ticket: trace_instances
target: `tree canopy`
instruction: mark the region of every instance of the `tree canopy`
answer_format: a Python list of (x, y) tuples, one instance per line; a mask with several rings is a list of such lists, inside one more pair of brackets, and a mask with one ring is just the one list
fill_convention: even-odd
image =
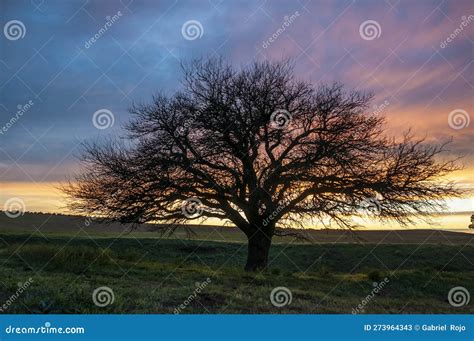
[(285, 227), (297, 227), (305, 218), (326, 219), (342, 227), (354, 227), (352, 216), (360, 213), (363, 203), (376, 203), (376, 218), (384, 221), (390, 219), (406, 224), (442, 208), (444, 198), (460, 194), (451, 182), (441, 181), (442, 177), (459, 168), (455, 161), (438, 158), (447, 145), (431, 145), (415, 139), (408, 131), (400, 141), (386, 135), (384, 117), (370, 111), (371, 95), (355, 90), (347, 90), (340, 84), (314, 86), (295, 77), (290, 62), (257, 62), (246, 68), (236, 69), (219, 59), (195, 61), (183, 68), (182, 89), (171, 96), (157, 95), (150, 104), (136, 104), (130, 110), (132, 118), (125, 128), (124, 140), (112, 140), (87, 144), (83, 156), (83, 172), (64, 189), (72, 199), (70, 207), (76, 211), (123, 223), (164, 222), (182, 223), (209, 217), (231, 222), (245, 233), (249, 240), (248, 271), (266, 267), (272, 237)]

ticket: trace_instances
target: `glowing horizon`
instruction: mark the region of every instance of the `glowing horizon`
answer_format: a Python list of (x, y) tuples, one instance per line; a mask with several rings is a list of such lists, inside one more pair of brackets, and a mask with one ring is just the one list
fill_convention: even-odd
[[(76, 214), (67, 209), (65, 200), (66, 196), (58, 189), (60, 183), (39, 183), (33, 184), (26, 183), (1, 183), (2, 189), (0, 193), (0, 203), (2, 208), (8, 198), (16, 197), (21, 199), (25, 205), (25, 212), (34, 212), (68, 214)], [(448, 211), (438, 213), (430, 216), (435, 225), (429, 225), (421, 221), (415, 225), (408, 226), (412, 228), (431, 229), (435, 228), (446, 229), (468, 229), (471, 214), (474, 214), (474, 196), (469, 197), (453, 199), (447, 201)], [(393, 221), (384, 223), (374, 220), (354, 216), (353, 220), (364, 228), (369, 229), (395, 229), (406, 228)], [(216, 225), (223, 225), (223, 221), (216, 219), (209, 219), (203, 224)], [(308, 228), (324, 228), (324, 224), (307, 221)], [(200, 224), (200, 222), (193, 222), (192, 224), (196, 223)]]

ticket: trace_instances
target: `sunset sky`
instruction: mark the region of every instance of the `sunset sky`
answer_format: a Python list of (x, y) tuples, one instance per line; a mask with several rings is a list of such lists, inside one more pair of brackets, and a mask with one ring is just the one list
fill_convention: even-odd
[[(472, 0), (448, 1), (244, 1), (144, 1), (132, 0), (110, 1), (7, 1), (0, 2), (0, 19), (2, 30), (0, 40), (0, 209), (10, 198), (17, 197), (24, 201), (27, 211), (61, 211), (64, 203), (55, 186), (78, 170), (77, 156), (81, 142), (118, 135), (129, 117), (127, 110), (133, 102), (147, 102), (159, 91), (170, 94), (180, 88), (180, 62), (199, 57), (221, 56), (239, 67), (256, 60), (292, 58), (297, 76), (315, 83), (343, 82), (347, 87), (370, 91), (375, 94), (372, 110), (387, 117), (387, 133), (398, 136), (411, 127), (415, 135), (426, 138), (429, 142), (441, 142), (454, 138), (447, 157), (464, 156), (465, 169), (452, 175), (460, 186), (471, 189), (470, 197), (450, 202), (451, 211), (473, 211), (474, 165), (473, 147), (474, 143), (473, 100), (474, 96), (474, 4)], [(111, 111), (114, 121), (113, 126), (98, 130), (92, 116), (100, 109)], [(20, 21), (19, 33), (6, 29)]]

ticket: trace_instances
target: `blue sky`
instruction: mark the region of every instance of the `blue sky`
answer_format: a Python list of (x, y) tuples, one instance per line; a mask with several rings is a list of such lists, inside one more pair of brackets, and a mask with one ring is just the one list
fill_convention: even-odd
[[(133, 102), (147, 102), (157, 92), (172, 93), (180, 87), (180, 63), (197, 57), (222, 56), (239, 68), (255, 60), (293, 58), (297, 75), (316, 84), (338, 81), (376, 94), (374, 106), (383, 106), (382, 113), (387, 116), (389, 133), (397, 135), (411, 126), (416, 134), (437, 142), (454, 137), (452, 154), (465, 154), (466, 171), (458, 176), (462, 183), (474, 184), (472, 150), (474, 122), (455, 130), (448, 123), (448, 114), (455, 110), (462, 110), (470, 121), (472, 116), (474, 79), (473, 66), (474, 16), (472, 1), (249, 1), (142, 1), (134, 0), (112, 1), (75, 1), (5, 0), (0, 3), (0, 21), (3, 28), (12, 20), (22, 21), (25, 29), (24, 37), (12, 41), (4, 32), (0, 39), (0, 128), (14, 117), (18, 107), (32, 100), (34, 104), (0, 137), (0, 182), (23, 182), (36, 183), (62, 181), (77, 168), (78, 145), (81, 141), (117, 135), (128, 118), (127, 110)], [(104, 108), (113, 113), (115, 122), (112, 127), (101, 130), (93, 126), (93, 113)], [(202, 28), (198, 39), (190, 40), (182, 35), (182, 25), (191, 20), (198, 21)], [(105, 25), (109, 18), (119, 12), (123, 15), (87, 49), (84, 44)], [(377, 35), (366, 40), (361, 34), (360, 27), (370, 19), (379, 25)], [(463, 21), (468, 22), (444, 48), (440, 45), (461, 26)], [(274, 41), (263, 47), (270, 37), (277, 35)]]

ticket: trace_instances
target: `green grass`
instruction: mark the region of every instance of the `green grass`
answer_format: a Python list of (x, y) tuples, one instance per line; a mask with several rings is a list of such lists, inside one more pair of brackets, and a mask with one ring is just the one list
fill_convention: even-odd
[[(0, 307), (17, 291), (19, 282), (24, 283), (30, 276), (34, 282), (3, 312), (10, 313), (172, 313), (196, 291), (196, 283), (203, 283), (209, 277), (210, 283), (181, 309), (181, 313), (349, 313), (374, 289), (374, 283), (388, 278), (389, 282), (365, 307), (365, 313), (474, 313), (474, 302), (459, 308), (452, 307), (447, 300), (448, 291), (455, 286), (465, 286), (474, 296), (474, 246), (422, 245), (327, 244), (313, 245), (276, 244), (272, 248), (269, 269), (262, 273), (247, 273), (241, 270), (246, 258), (246, 245), (239, 242), (230, 243), (180, 239), (138, 238), (73, 238), (69, 236), (48, 235), (44, 238), (39, 235), (0, 234)], [(92, 302), (92, 291), (101, 286), (108, 286), (114, 291), (115, 303), (101, 308)], [(271, 305), (270, 296), (272, 289), (279, 286), (287, 287), (292, 293), (292, 303), (280, 308)]]

